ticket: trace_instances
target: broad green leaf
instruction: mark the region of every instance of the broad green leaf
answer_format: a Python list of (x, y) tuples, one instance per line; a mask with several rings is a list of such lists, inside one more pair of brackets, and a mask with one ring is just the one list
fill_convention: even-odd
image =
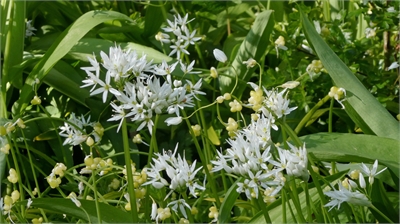
[(35, 82), (35, 79), (43, 80), (44, 78), (55, 64), (70, 51), (73, 46), (87, 33), (94, 27), (99, 24), (109, 20), (123, 20), (132, 21), (130, 18), (123, 14), (112, 11), (90, 11), (83, 15), (61, 34), (49, 49), (41, 60), (34, 68), (27, 78), (21, 91), (19, 100), (14, 104), (12, 110), (13, 114), (20, 114), (27, 106), (34, 94), (32, 91), (32, 87)]
[(77, 73), (70, 65), (62, 61), (60, 61), (49, 71), (48, 75), (44, 78), (44, 82), (66, 96), (81, 104), (86, 106), (85, 99), (89, 97), (90, 94), (87, 88), (79, 88), (83, 84), (78, 81), (82, 79), (80, 77)]
[[(79, 200), (81, 204), (81, 207), (77, 207), (70, 199), (58, 198), (38, 198), (36, 199), (32, 199), (32, 204), (31, 206), (44, 209), (69, 216), (75, 217), (79, 219), (85, 220), (87, 222), (95, 223), (99, 223), (96, 211), (96, 206), (94, 201), (84, 200)], [(99, 202), (98, 204), (101, 215), (101, 223), (132, 223), (129, 213), (123, 211), (113, 206), (103, 203)], [(85, 215), (84, 209), (87, 213)], [(26, 203), (26, 201), (20, 203)]]
[(226, 193), (223, 201), (219, 210), (218, 223), (227, 223), (230, 219), (231, 215), (231, 211), (235, 203), (238, 198), (239, 194), (236, 190), (238, 186), (237, 185), (238, 181), (239, 182), (243, 180), (239, 179), (234, 183), (232, 185)]
[[(144, 38), (154, 37), (155, 34), (159, 31), (162, 24), (162, 23), (166, 21), (166, 12), (164, 6), (154, 6), (150, 5), (146, 8), (145, 25), (143, 35)], [(158, 4), (155, 1), (154, 4)], [(159, 4), (163, 4), (161, 1)]]
[(301, 12), (302, 27), (307, 39), (322, 62), (335, 84), (337, 86), (345, 89), (347, 93), (346, 100), (344, 104), (346, 107), (346, 111), (352, 119), (362, 130), (365, 134), (374, 134), (380, 136), (399, 140), (400, 135), (399, 130), (399, 123), (391, 115), (370, 93), (356, 77), (351, 71), (340, 59), (322, 39), (311, 24), (306, 16)]
[[(1, 34), (0, 38), (2, 54), (3, 59), (1, 63), (0, 88), (0, 118), (8, 117), (7, 114), (7, 109), (10, 98), (7, 94), (8, 84), (12, 84), (16, 86), (22, 86), (22, 71), (13, 72), (12, 67), (21, 63), (23, 56), (23, 51), (25, 32), (25, 16), (26, 6), (25, 1), (12, 1), (8, 4), (5, 4), (2, 0), (2, 7), (9, 7), (0, 9), (3, 12), (1, 16), (1, 23), (2, 25), (0, 29)], [(6, 20), (9, 25), (5, 26)], [(17, 79), (13, 79), (14, 77), (18, 77)]]
[(400, 142), (389, 138), (359, 134), (337, 133), (318, 133), (300, 137), (300, 140), (306, 144), (307, 151), (312, 154), (318, 159), (324, 161), (349, 162), (373, 162), (378, 158), (379, 163), (386, 166), (399, 177), (400, 162), (399, 155), (399, 146)]
[(261, 13), (257, 16), (255, 21), (246, 38), (242, 43), (235, 58), (232, 63), (226, 76), (219, 76), (220, 87), (222, 93), (229, 92), (232, 90), (235, 84), (236, 76), (237, 76), (239, 82), (234, 92), (234, 95), (241, 99), (242, 93), (246, 87), (247, 83), (250, 79), (251, 75), (255, 69), (255, 67), (248, 70), (246, 66), (243, 63), (243, 61), (247, 61), (250, 57), (259, 62), (265, 53), (268, 46), (270, 44), (269, 37), (273, 29), (274, 24), (272, 15), (273, 11), (272, 10), (268, 10)]
[[(391, 203), (387, 195), (387, 191), (383, 185), (381, 181), (377, 180), (372, 186), (371, 201), (374, 206), (379, 210), (382, 212), (395, 223), (399, 223), (399, 210), (394, 209), (395, 205)], [(371, 213), (375, 216), (378, 221), (382, 223), (387, 223), (388, 221), (382, 217), (382, 216), (372, 209), (370, 209)]]
[(88, 61), (88, 57), (92, 58), (94, 53), (96, 57), (100, 58), (100, 50), (108, 54), (110, 47), (121, 46), (122, 49), (126, 49), (135, 50), (140, 57), (144, 52), (147, 55), (146, 60), (153, 60), (154, 63), (159, 63), (164, 60), (168, 62), (172, 60), (172, 58), (152, 48), (138, 44), (129, 42), (127, 43), (117, 43), (110, 41), (102, 39), (90, 38), (83, 38), (75, 44), (66, 56), (66, 58), (71, 58), (83, 61)]

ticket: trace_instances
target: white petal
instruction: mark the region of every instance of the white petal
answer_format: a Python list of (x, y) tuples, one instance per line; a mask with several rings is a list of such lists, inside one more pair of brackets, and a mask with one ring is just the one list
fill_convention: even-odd
[(224, 52), (218, 49), (214, 49), (213, 52), (214, 56), (216, 59), (217, 60), (223, 63), (225, 63), (227, 61), (227, 57)]

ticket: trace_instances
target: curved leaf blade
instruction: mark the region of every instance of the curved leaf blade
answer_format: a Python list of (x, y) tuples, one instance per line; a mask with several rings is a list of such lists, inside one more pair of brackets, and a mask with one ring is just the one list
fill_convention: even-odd
[[(96, 210), (96, 206), (94, 201), (84, 200), (79, 200), (81, 204), (81, 207), (77, 207), (70, 199), (58, 198), (38, 198), (36, 199), (32, 199), (32, 203), (31, 206), (44, 209), (69, 216), (75, 217), (92, 223), (99, 223)], [(101, 216), (101, 223), (132, 223), (131, 217), (128, 213), (114, 207), (110, 205), (103, 203), (98, 203)], [(20, 203), (26, 203), (26, 201)], [(84, 214), (86, 210), (87, 214)]]
[(67, 54), (78, 41), (93, 28), (99, 24), (111, 20), (122, 20), (133, 21), (129, 17), (121, 13), (113, 11), (91, 11), (84, 14), (59, 36), (40, 61), (34, 68), (27, 78), (21, 92), (20, 98), (13, 106), (12, 110), (13, 114), (20, 114), (27, 106), (34, 94), (32, 90), (36, 78), (42, 80), (48, 73), (56, 63), (58, 61)]
[(319, 35), (303, 12), (301, 11), (302, 28), (309, 43), (310, 43), (334, 82), (337, 86), (345, 89), (347, 93), (346, 101), (344, 103), (346, 107), (346, 111), (352, 119), (362, 130), (366, 134), (373, 134), (379, 136), (386, 137), (398, 140), (400, 135), (398, 122), (391, 115), (369, 92), (350, 70), (330, 48)]
[(269, 37), (273, 29), (274, 23), (272, 15), (273, 11), (272, 10), (268, 10), (259, 14), (256, 19), (251, 29), (247, 35), (245, 40), (241, 44), (237, 54), (226, 76), (219, 76), (220, 88), (222, 93), (229, 92), (233, 89), (235, 83), (236, 75), (238, 76), (238, 84), (234, 92), (234, 95), (241, 99), (242, 93), (246, 87), (249, 80), (255, 68), (247, 69), (246, 65), (243, 64), (243, 61), (247, 61), (250, 57), (259, 62), (265, 53), (268, 45), (269, 45)]
[(318, 133), (300, 137), (301, 142), (305, 142), (308, 152), (313, 154), (317, 159), (325, 161), (356, 162), (372, 162), (377, 159), (379, 160), (379, 164), (382, 164), (388, 167), (399, 178), (400, 162), (399, 157), (400, 153), (398, 149), (400, 142), (389, 138), (367, 135), (343, 133)]

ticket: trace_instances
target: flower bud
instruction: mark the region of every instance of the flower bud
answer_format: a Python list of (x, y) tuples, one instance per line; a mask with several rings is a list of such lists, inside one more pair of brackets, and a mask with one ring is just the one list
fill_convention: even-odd
[(218, 73), (216, 69), (214, 68), (216, 67), (211, 67), (210, 70), (210, 76), (215, 79), (216, 78), (218, 77)]
[(227, 57), (224, 52), (218, 49), (214, 49), (213, 51), (214, 57), (215, 57), (217, 61), (224, 63), (227, 61)]
[(201, 132), (201, 128), (200, 125), (196, 124), (197, 125), (191, 126), (191, 127), (195, 136), (198, 137), (196, 136), (200, 136)]
[(221, 104), (222, 102), (223, 104), (224, 98), (223, 96), (222, 96), (218, 96), (216, 100), (217, 102)]
[(230, 93), (226, 93), (223, 95), (225, 101), (226, 100), (230, 100), (231, 98), (231, 94)]
[(37, 96), (33, 96), (35, 97), (31, 100), (31, 104), (34, 105), (40, 105), (41, 103), (41, 99)]
[(86, 144), (90, 147), (94, 145), (94, 141), (92, 137), (91, 139), (90, 135), (86, 140)]

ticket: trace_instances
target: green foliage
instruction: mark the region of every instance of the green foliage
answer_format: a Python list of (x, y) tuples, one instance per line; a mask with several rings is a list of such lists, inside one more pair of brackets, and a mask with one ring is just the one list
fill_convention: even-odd
[[(3, 1), (1, 5), (1, 48), (0, 141), (1, 223), (15, 222), (124, 223), (138, 222), (191, 223), (208, 223), (215, 218), (219, 222), (283, 223), (300, 222), (333, 223), (399, 222), (399, 122), (399, 89), (398, 68), (389, 69), (400, 57), (398, 37), (398, 6), (395, 2), (313, 1), (167, 1), (163, 2), (87, 1)], [(105, 56), (119, 46), (123, 52), (136, 52), (138, 57), (146, 56), (146, 62), (152, 61), (154, 69), (176, 64), (176, 68), (162, 68), (171, 75), (156, 76), (154, 71), (145, 71), (147, 83), (157, 77), (160, 84), (146, 85), (126, 102), (110, 93), (104, 103), (101, 96), (93, 96), (94, 87), (80, 88), (89, 77), (84, 68), (92, 66), (94, 57), (100, 64), (99, 80), (108, 78)], [(130, 107), (157, 97), (165, 99), (166, 94), (142, 96), (149, 89), (165, 90), (167, 82), (174, 89), (204, 92), (194, 98), (188, 95), (173, 103), (178, 109), (182, 123), (172, 125), (165, 122), (179, 115), (170, 108), (154, 112), (169, 102), (159, 102), (142, 107), (153, 113), (142, 130)], [(336, 202), (325, 192), (338, 193), (342, 184), (352, 195), (356, 189), (370, 204), (359, 205), (350, 200), (343, 200), (335, 209), (325, 205)], [(183, 46), (190, 54), (171, 54), (176, 41), (191, 32), (196, 43)], [(370, 184), (370, 177), (364, 173), (365, 187), (358, 173), (364, 165), (378, 172), (387, 169), (375, 177), (374, 184)], [(272, 120), (262, 129), (251, 132), (248, 125), (258, 126), (254, 120), (269, 113)], [(108, 87), (128, 95), (128, 88), (113, 78)], [(288, 108), (298, 108), (281, 118), (273, 106), (281, 106), (284, 101)], [(218, 62), (212, 53), (215, 48), (222, 50), (229, 60), (225, 63)], [(173, 33), (165, 30), (176, 20), (186, 20), (186, 24)], [(155, 178), (152, 169), (163, 167), (160, 158), (172, 163)], [(242, 141), (243, 130), (253, 135), (266, 134), (262, 140), (256, 137)], [(28, 19), (34, 28), (34, 36), (25, 37)], [(75, 192), (82, 207), (75, 205), (68, 195)], [(181, 65), (192, 63), (194, 74), (185, 72)], [(141, 83), (132, 74), (126, 76), (121, 72), (130, 83)], [(332, 92), (331, 86), (343, 87), (346, 93)], [(77, 128), (78, 133), (60, 132), (67, 127)], [(159, 40), (161, 32), (171, 36), (164, 43)], [(255, 102), (261, 99), (263, 111), (258, 111)], [(80, 125), (71, 118), (91, 121)], [(189, 86), (187, 80), (194, 84), (201, 80), (201, 87)], [(248, 67), (244, 62), (252, 58), (256, 62)], [(78, 137), (80, 142), (72, 145), (67, 142)], [(306, 151), (305, 157), (300, 156), (303, 143)], [(151, 134), (146, 126), (153, 122)], [(233, 105), (240, 106), (240, 110), (234, 112)], [(374, 160), (379, 160), (379, 166), (373, 167)], [(116, 117), (126, 115), (121, 123)], [(187, 188), (199, 185), (193, 192)], [(283, 97), (276, 101), (278, 93)], [(298, 151), (292, 154), (293, 146)], [(193, 175), (192, 179), (182, 174)]]

